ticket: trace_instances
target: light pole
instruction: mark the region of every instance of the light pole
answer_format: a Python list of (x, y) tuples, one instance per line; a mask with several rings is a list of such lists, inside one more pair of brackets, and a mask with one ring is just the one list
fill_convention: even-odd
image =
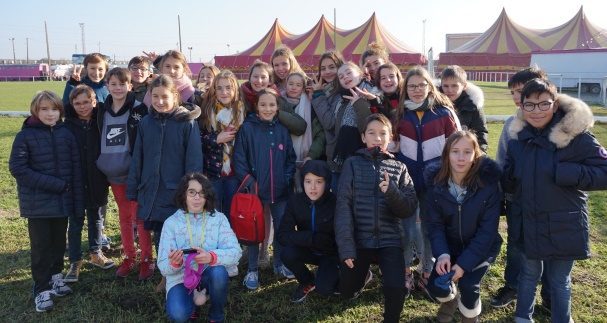
[(82, 54), (86, 54), (85, 41), (85, 33), (84, 28), (85, 24), (83, 23), (79, 23), (80, 28), (81, 28), (82, 46)]
[(193, 47), (189, 46), (191, 47), (187, 47), (189, 51), (189, 62), (192, 62), (192, 51)]
[(26, 64), (29, 64), (29, 38), (26, 38)]
[(228, 56), (230, 53), (230, 44), (226, 44), (227, 46), (228, 52)]
[(423, 19), (423, 27), (422, 44), (422, 52), (425, 56), (426, 55), (425, 48), (425, 43), (426, 25), (426, 19)]
[(13, 58), (13, 64), (16, 64), (16, 60), (15, 47), (15, 43), (14, 45), (15, 38), (13, 37), (8, 39), (12, 42)]

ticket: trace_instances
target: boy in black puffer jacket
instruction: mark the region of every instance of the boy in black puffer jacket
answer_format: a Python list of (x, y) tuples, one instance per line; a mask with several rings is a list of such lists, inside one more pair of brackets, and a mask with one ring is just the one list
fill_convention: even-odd
[(30, 108), (31, 117), (26, 118), (22, 130), (15, 136), (9, 162), (9, 168), (12, 176), (16, 178), (21, 217), (28, 219), (28, 228), (31, 250), (31, 268), (34, 285), (35, 307), (37, 312), (44, 312), (52, 309), (54, 304), (50, 296), (62, 296), (72, 293), (71, 289), (64, 283), (62, 274), (67, 218), (83, 212), (83, 202), (79, 154), (76, 139), (65, 127), (61, 120), (63, 113), (63, 106), (61, 100), (55, 93), (48, 91), (41, 91), (33, 98)]
[(356, 295), (371, 278), (370, 263), (377, 258), (383, 277), (384, 309), (384, 322), (398, 322), (403, 307), (405, 295), (405, 267), (403, 253), (403, 234), (400, 219), (412, 216), (417, 208), (417, 199), (412, 180), (404, 164), (394, 159), (393, 155), (386, 151), (392, 136), (391, 122), (382, 114), (374, 114), (368, 117), (362, 139), (368, 148), (359, 149), (356, 154), (345, 161), (340, 178), (335, 218), (336, 238), (341, 262), (340, 279), (340, 293), (345, 298), (350, 298)]
[[(325, 161), (311, 160), (304, 163), (301, 172), (301, 181), (304, 192), (295, 194), (289, 199), (278, 234), (278, 240), (283, 246), (281, 253), (281, 258), (285, 266), (292, 271), (299, 283), (291, 298), (292, 302), (298, 303), (304, 300), (310, 291), (315, 290), (325, 296), (331, 295), (336, 291), (339, 275), (338, 267), (337, 248), (335, 241), (334, 219), (336, 200), (335, 195), (328, 189), (331, 182), (331, 172)], [(318, 266), (315, 278), (305, 264), (313, 264)]]

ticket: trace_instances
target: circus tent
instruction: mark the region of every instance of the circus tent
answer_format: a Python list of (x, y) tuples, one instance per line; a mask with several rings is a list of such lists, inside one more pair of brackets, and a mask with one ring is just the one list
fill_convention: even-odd
[(365, 23), (358, 27), (350, 30), (335, 28), (323, 15), (315, 25), (308, 31), (300, 35), (293, 34), (287, 31), (276, 18), (269, 31), (258, 42), (248, 49), (236, 55), (222, 56), (215, 56), (215, 64), (221, 68), (228, 68), (237, 73), (246, 72), (251, 64), (258, 58), (268, 63), (272, 54), (275, 49), (283, 44), (292, 49), (299, 63), (305, 71), (311, 71), (316, 69), (320, 55), (326, 51), (337, 47), (343, 54), (346, 60), (351, 60), (358, 62), (362, 53), (370, 42), (379, 42), (385, 45), (390, 55), (390, 59), (399, 66), (406, 66), (426, 63), (426, 57), (409, 46), (401, 42), (387, 31), (379, 22), (374, 13)]
[(565, 24), (549, 29), (531, 29), (520, 25), (511, 20), (504, 9), (493, 25), (479, 37), (449, 52), (440, 54), (439, 67), (455, 64), (463, 67), (467, 70), (486, 71), (516, 71), (529, 65), (532, 52), (542, 52), (556, 50), (587, 50), (595, 48), (607, 48), (607, 31), (593, 24), (587, 19), (582, 6), (577, 14)]

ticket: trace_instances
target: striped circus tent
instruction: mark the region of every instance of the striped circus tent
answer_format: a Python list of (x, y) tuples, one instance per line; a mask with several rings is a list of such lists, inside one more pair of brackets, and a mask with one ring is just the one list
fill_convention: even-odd
[(292, 49), (301, 67), (307, 72), (316, 71), (320, 55), (330, 49), (337, 48), (341, 51), (346, 60), (352, 60), (358, 63), (361, 55), (369, 43), (374, 42), (384, 43), (393, 62), (400, 66), (407, 66), (427, 63), (425, 56), (400, 41), (384, 29), (377, 19), (374, 13), (365, 23), (358, 27), (350, 30), (337, 29), (323, 15), (311, 29), (303, 34), (297, 35), (288, 32), (276, 18), (269, 31), (256, 43), (251, 47), (235, 55), (221, 56), (215, 56), (215, 63), (218, 67), (230, 69), (237, 73), (246, 73), (250, 65), (257, 59), (269, 62), (273, 51), (283, 44)]
[(564, 24), (550, 29), (532, 29), (522, 26), (511, 20), (504, 9), (491, 27), (477, 38), (449, 52), (440, 54), (439, 68), (454, 64), (459, 65), (470, 71), (498, 71), (502, 72), (517, 71), (530, 65), (531, 52), (543, 52), (557, 50), (584, 50), (607, 47), (607, 31), (593, 24), (587, 19), (582, 6), (575, 16)]

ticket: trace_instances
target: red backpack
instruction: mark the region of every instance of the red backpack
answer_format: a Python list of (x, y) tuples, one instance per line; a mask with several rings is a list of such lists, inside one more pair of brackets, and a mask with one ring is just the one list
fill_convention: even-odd
[(246, 193), (241, 191), (246, 182), (249, 180), (250, 175), (247, 175), (243, 180), (232, 200), (230, 211), (230, 220), (232, 228), (239, 242), (245, 245), (250, 245), (263, 242), (265, 235), (265, 230), (263, 208), (262, 204), (258, 196), (258, 187), (256, 181), (253, 187), (253, 192), (248, 192), (248, 189), (245, 189)]

